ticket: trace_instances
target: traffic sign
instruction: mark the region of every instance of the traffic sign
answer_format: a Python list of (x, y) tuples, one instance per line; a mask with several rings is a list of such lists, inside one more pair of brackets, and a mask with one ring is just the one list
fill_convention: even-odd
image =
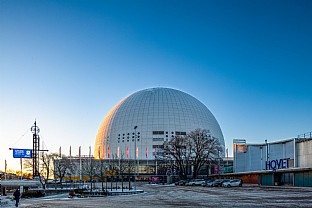
[(32, 158), (32, 149), (13, 149), (13, 158)]

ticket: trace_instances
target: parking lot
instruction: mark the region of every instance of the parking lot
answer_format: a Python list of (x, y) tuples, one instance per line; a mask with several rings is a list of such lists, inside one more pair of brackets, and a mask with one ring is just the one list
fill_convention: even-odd
[(35, 199), (23, 199), (21, 202), (21, 207), (35, 208), (44, 207), (61, 207), (65, 208), (84, 207), (159, 207), (165, 208), (174, 207), (312, 207), (312, 188), (296, 187), (261, 187), (254, 185), (248, 185), (244, 184), (243, 187), (233, 187), (229, 188), (221, 187), (184, 186), (164, 185), (139, 184), (137, 188), (145, 190), (145, 194), (119, 196), (88, 198), (80, 199), (78, 198), (70, 199), (65, 195), (60, 196)]

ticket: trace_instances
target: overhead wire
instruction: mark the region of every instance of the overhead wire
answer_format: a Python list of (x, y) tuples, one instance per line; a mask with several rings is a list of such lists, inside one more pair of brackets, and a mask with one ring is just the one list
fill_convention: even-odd
[(30, 132), (31, 128), (28, 128), (25, 132), (25, 133), (20, 136), (20, 138), (11, 146), (13, 147), (18, 143), (19, 143), (24, 136), (29, 132)]

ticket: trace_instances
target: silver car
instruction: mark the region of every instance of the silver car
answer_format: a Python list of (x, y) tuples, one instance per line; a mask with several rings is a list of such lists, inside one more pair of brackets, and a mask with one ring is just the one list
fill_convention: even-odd
[(242, 180), (238, 179), (233, 179), (235, 180), (231, 180), (227, 182), (225, 182), (221, 185), (224, 187), (232, 187), (237, 186), (241, 187), (242, 185)]
[(194, 179), (190, 181), (185, 185), (192, 186), (201, 186), (204, 182), (205, 184), (205, 180), (203, 179)]

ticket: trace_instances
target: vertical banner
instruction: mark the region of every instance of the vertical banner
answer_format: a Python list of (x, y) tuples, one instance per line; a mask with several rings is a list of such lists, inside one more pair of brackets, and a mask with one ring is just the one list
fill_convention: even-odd
[(108, 158), (110, 158), (110, 147), (108, 145)]
[(137, 146), (136, 151), (136, 158), (138, 158), (138, 155), (139, 151)]
[(146, 147), (146, 158), (148, 158), (148, 147)]
[(81, 146), (79, 146), (79, 150), (78, 155), (80, 159), (81, 156)]
[(70, 145), (69, 151), (69, 155), (71, 158), (71, 147)]
[(117, 156), (119, 159), (120, 155), (120, 147), (117, 147)]
[(130, 157), (129, 156), (129, 147), (127, 145), (126, 150), (126, 158)]

